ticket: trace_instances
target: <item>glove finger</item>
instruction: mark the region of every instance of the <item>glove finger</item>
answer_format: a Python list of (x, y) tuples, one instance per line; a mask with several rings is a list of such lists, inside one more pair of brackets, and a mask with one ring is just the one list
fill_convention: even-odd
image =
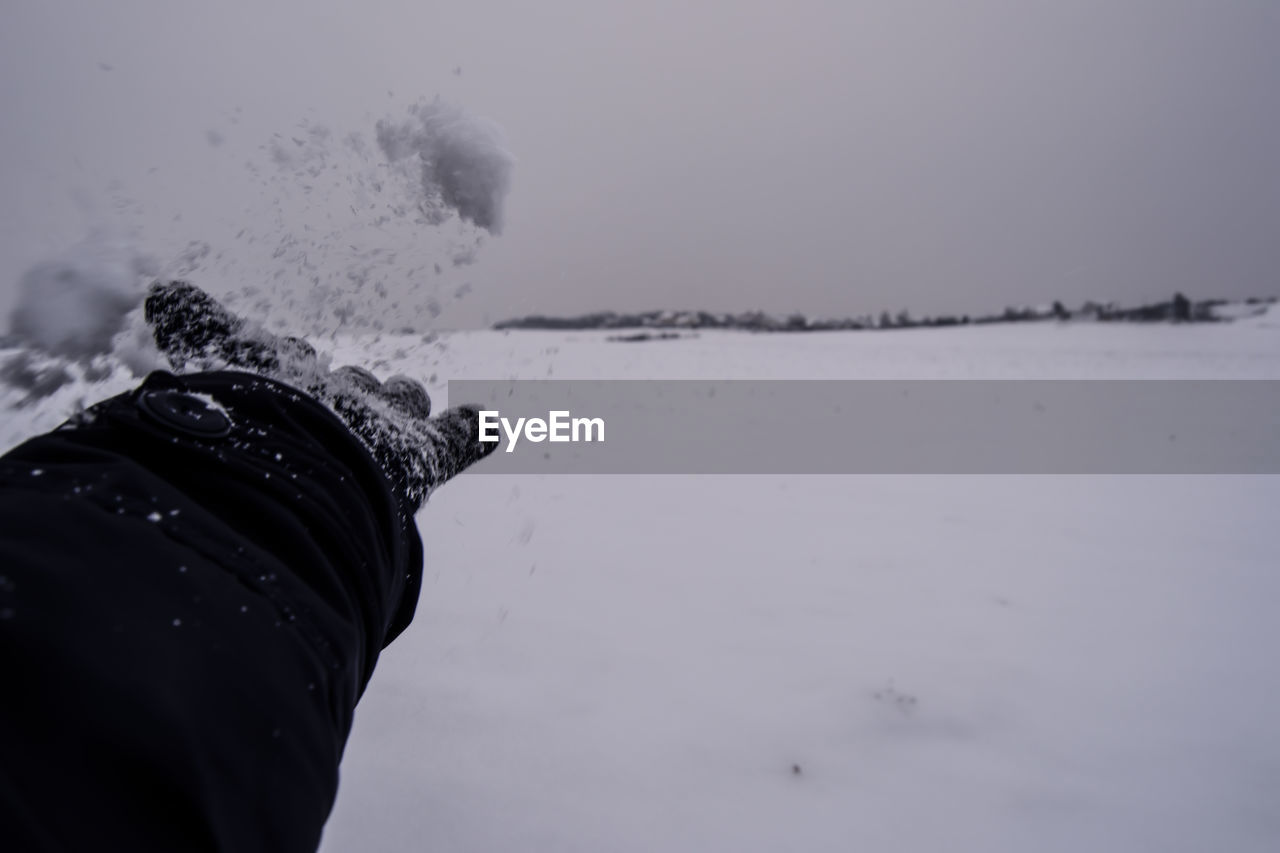
[(244, 321), (230, 312), (209, 294), (188, 282), (176, 281), (156, 282), (150, 288), (144, 303), (144, 316), (152, 331), (159, 349), (176, 362), (184, 361), (189, 357), (222, 347), (243, 329)]
[(426, 420), (431, 445), (426, 451), (436, 461), (431, 467), (434, 474), (431, 488), (438, 487), (471, 465), (497, 450), (498, 442), (480, 442), (479, 407), (464, 405), (450, 408)]

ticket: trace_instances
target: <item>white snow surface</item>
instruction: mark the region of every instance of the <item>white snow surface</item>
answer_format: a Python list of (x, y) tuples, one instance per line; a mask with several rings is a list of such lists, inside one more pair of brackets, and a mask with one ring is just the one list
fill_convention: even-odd
[[(418, 517), (426, 549), (424, 586), (415, 624), (384, 653), (358, 714), (322, 850), (727, 851), (1272, 851), (1280, 849), (1279, 620), (1280, 571), (1274, 528), (1280, 478), (1268, 476), (805, 477), (503, 476), (471, 473), (442, 488)], [(1280, 330), (1273, 313), (1265, 317), (1208, 326), (1045, 324), (933, 330), (787, 335), (720, 333), (653, 343), (610, 343), (601, 333), (497, 332), (341, 338), (327, 342), (336, 361), (423, 377), (442, 407), (445, 380), (467, 378), (1280, 378)], [(5, 409), (4, 444), (55, 425), (81, 399), (92, 402), (135, 381), (122, 367), (95, 384), (81, 378), (23, 409)], [(857, 438), (857, 420), (828, 426)]]

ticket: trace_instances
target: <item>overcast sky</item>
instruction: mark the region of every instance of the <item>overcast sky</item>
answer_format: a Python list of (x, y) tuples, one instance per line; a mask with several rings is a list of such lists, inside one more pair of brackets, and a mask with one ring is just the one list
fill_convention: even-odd
[[(539, 2), (268, 0), (6, 0), (0, 23), (0, 307), (24, 269), (105, 226), (132, 233), (147, 251), (163, 257), (190, 240), (205, 240), (240, 263), (197, 273), (214, 290), (243, 286), (261, 273), (235, 239), (241, 228), (272, 239), (293, 227), (263, 193), (263, 144), (306, 123), (371, 135), (374, 122), (437, 94), (499, 124), (515, 161), (503, 235), (485, 239), (474, 264), (435, 272), (380, 267), (394, 295), (409, 300), (449, 293), (441, 323), (468, 325), (519, 314), (664, 307), (849, 314), (908, 308), (917, 313), (982, 310), (1017, 303), (1104, 298), (1134, 302), (1182, 290), (1195, 297), (1280, 293), (1280, 5), (1272, 0), (871, 0), (760, 2), (753, 0), (543, 0)], [(336, 232), (348, 205), (334, 195), (318, 201)], [(422, 237), (421, 248), (442, 252), (438, 235)], [(453, 223), (447, 239), (469, 240)]]

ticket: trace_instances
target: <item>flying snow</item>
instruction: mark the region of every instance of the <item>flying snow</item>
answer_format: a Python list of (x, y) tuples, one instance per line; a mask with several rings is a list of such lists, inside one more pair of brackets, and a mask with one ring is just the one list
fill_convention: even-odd
[(376, 124), (377, 144), (392, 165), (408, 166), (419, 182), (419, 207), (430, 222), (439, 223), (451, 212), (496, 236), (501, 232), (503, 221), (503, 204), (508, 191), (514, 158), (502, 145), (500, 129), (490, 121), (469, 115), (460, 108), (437, 99), (430, 102), (420, 102), (409, 109), (410, 117), (402, 121), (383, 119)]
[[(295, 333), (321, 335), (342, 327), (381, 329), (386, 322), (428, 324), (440, 315), (451, 291), (460, 300), (470, 285), (428, 276), (474, 264), (487, 236), (499, 234), (514, 161), (496, 124), (437, 98), (417, 102), (405, 113), (376, 121), (370, 143), (359, 131), (339, 132), (307, 120), (275, 136), (244, 163), (256, 191), (236, 215), (244, 221), (231, 246), (214, 246), (202, 234), (188, 235), (185, 248), (151, 246), (159, 263), (148, 260), (128, 241), (99, 234), (31, 268), (20, 278), (18, 299), (10, 317), (10, 339), (24, 354), (0, 373), (0, 382), (26, 389), (62, 386), (67, 364), (108, 356), (137, 372), (156, 362), (144, 344), (147, 331), (129, 319), (142, 300), (146, 282), (157, 277), (191, 278), (237, 309)], [(208, 130), (199, 156), (231, 144), (218, 130)], [(112, 221), (110, 233), (142, 233), (141, 223)], [(116, 204), (115, 215), (142, 214), (141, 208)], [(456, 230), (441, 227), (456, 217)]]
[(124, 328), (126, 315), (141, 303), (145, 278), (155, 274), (155, 265), (125, 241), (95, 235), (58, 256), (31, 267), (20, 279), (18, 298), (11, 315), (11, 333), (28, 347), (70, 359), (87, 360), (110, 349), (112, 338)]

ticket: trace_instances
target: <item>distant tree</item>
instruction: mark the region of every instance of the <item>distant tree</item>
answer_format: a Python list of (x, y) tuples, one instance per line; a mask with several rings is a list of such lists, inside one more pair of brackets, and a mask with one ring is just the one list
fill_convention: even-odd
[(878, 328), (891, 328), (893, 325), (893, 319), (887, 310), (881, 313), (878, 324)]
[(1052, 310), (1054, 317), (1060, 320), (1065, 320), (1069, 318), (1070, 314), (1061, 301), (1054, 300), (1052, 307)]
[(1176, 322), (1188, 322), (1191, 318), (1191, 304), (1189, 299), (1180, 292), (1176, 292), (1173, 298), (1172, 307), (1173, 320)]

